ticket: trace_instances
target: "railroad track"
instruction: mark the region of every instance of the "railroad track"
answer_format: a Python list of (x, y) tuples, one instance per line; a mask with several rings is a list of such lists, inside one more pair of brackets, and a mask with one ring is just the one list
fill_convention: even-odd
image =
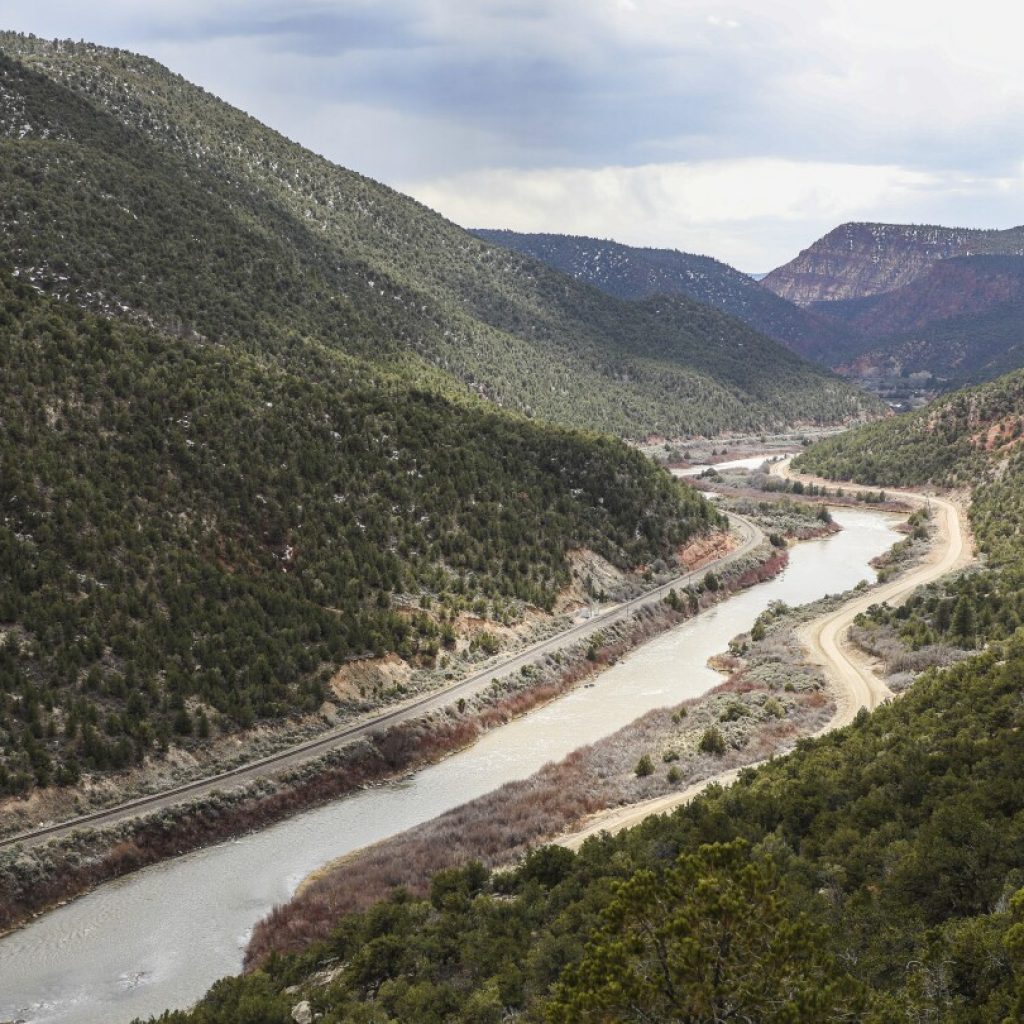
[(638, 608), (658, 603), (674, 588), (684, 587), (696, 581), (711, 569), (719, 570), (751, 553), (764, 539), (763, 533), (745, 518), (729, 513), (730, 522), (742, 539), (737, 548), (705, 567), (679, 576), (647, 593), (531, 646), (503, 661), (438, 691), (415, 699), (363, 722), (356, 723), (228, 770), (60, 822), (45, 825), (0, 839), (0, 850), (20, 844), (28, 848), (49, 840), (63, 837), (80, 828), (110, 826), (148, 812), (164, 809), (195, 797), (207, 795), (228, 785), (242, 785), (299, 765), (315, 757), (377, 732), (382, 728), (412, 719), (450, 704), (459, 698), (477, 693), (497, 679), (632, 615)]

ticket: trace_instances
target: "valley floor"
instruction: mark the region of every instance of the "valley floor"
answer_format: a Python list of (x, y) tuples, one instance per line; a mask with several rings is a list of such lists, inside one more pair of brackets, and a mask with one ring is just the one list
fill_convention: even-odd
[[(849, 725), (862, 708), (870, 710), (895, 696), (877, 673), (875, 662), (849, 642), (848, 633), (856, 617), (875, 604), (886, 602), (895, 606), (908, 598), (917, 588), (970, 564), (974, 558), (964, 500), (920, 493), (888, 491), (893, 499), (917, 507), (927, 504), (933, 511), (934, 535), (926, 558), (899, 578), (852, 599), (803, 626), (797, 633), (812, 663), (823, 667), (836, 699), (837, 712), (817, 736)], [(558, 844), (577, 851), (589, 837), (605, 832), (614, 833), (634, 826), (652, 814), (665, 813), (692, 800), (712, 784), (730, 785), (744, 768), (734, 768), (694, 784), (681, 792), (664, 795), (643, 802), (596, 813), (583, 827), (567, 835), (553, 837)], [(792, 472), (789, 458), (772, 466), (774, 472), (785, 477), (835, 487), (837, 482)], [(843, 482), (846, 492), (869, 491), (867, 487)]]

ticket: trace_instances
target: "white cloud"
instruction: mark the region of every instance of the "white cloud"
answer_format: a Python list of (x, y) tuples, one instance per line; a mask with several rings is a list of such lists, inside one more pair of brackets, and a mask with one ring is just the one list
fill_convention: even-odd
[(765, 270), (784, 261), (819, 235), (844, 220), (886, 219), (940, 222), (951, 206), (986, 198), (1012, 211), (1024, 201), (1024, 174), (1000, 178), (965, 178), (885, 165), (863, 165), (757, 159), (596, 169), (492, 170), (403, 184), (404, 190), (464, 226), (510, 228), (523, 231), (550, 231), (606, 237), (629, 243), (708, 253), (747, 270)]

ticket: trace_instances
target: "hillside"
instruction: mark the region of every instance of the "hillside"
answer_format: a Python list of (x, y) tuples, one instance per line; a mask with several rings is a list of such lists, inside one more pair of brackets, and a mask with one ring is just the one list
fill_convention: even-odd
[(881, 371), (891, 375), (930, 374), (948, 387), (986, 380), (1024, 365), (1024, 258), (1008, 256), (970, 256), (941, 260), (904, 288), (866, 299), (841, 301), (825, 305), (842, 308), (835, 310), (863, 340), (860, 346), (851, 346), (842, 369), (860, 376)]
[(911, 414), (860, 428), (815, 444), (796, 460), (794, 468), (828, 477), (853, 480), (860, 483), (915, 486), (928, 484), (964, 486), (981, 483), (986, 476), (1002, 476), (1017, 468), (1020, 439), (1024, 430), (1024, 371), (1017, 371), (985, 384), (956, 391)]
[(472, 233), (485, 241), (529, 256), (620, 299), (639, 300), (658, 295), (682, 295), (722, 311), (738, 319), (804, 357), (828, 365), (837, 362), (836, 354), (847, 351), (852, 340), (844, 326), (778, 297), (750, 277), (713, 258), (673, 250), (633, 247), (610, 241), (586, 237), (552, 234), (526, 234), (505, 230), (475, 229)]
[(573, 429), (671, 435), (858, 414), (871, 405), (843, 384), (729, 318), (680, 298), (639, 307), (614, 300), (530, 261), (484, 244), (405, 197), (313, 155), (143, 57), (84, 44), (54, 43), (0, 34), (0, 399), (3, 415), (0, 546), (0, 796), (158, 762), (172, 747), (194, 752), (257, 726), (315, 728), (334, 673), (351, 660), (396, 653), (411, 666), (434, 667), (459, 643), (460, 621), (471, 614), (492, 629), (550, 609), (570, 580), (571, 557), (586, 549), (625, 573), (674, 564), (681, 544), (722, 524), (713, 510), (621, 442)]
[(1024, 226), (1003, 230), (965, 229), (926, 225), (847, 223), (835, 228), (788, 263), (770, 272), (763, 280), (763, 285), (776, 294), (802, 306), (838, 300), (862, 298), (892, 291), (909, 284), (941, 260), (968, 255), (1024, 255)]
[(477, 400), (452, 401), (332, 352), (309, 353), (299, 374), (227, 347), (104, 320), (0, 277), (0, 508), (0, 794), (77, 781), (80, 771), (124, 768), (156, 753), (321, 708), (332, 672), (352, 658), (396, 652), (413, 664), (429, 664), (454, 644), (458, 613), (468, 609), (496, 621), (518, 619), (526, 603), (547, 609), (570, 580), (568, 553), (586, 547), (626, 571), (659, 558), (670, 563), (688, 537), (720, 526), (719, 516), (696, 495), (620, 442), (533, 424)]
[(0, 34), (3, 158), (0, 162), (0, 221), (5, 232), (0, 261), (54, 295), (184, 336), (200, 336), (297, 366), (312, 344), (363, 357), (441, 389), (467, 388), (507, 408), (556, 423), (637, 437), (767, 429), (795, 422), (837, 422), (878, 409), (846, 383), (808, 365), (737, 321), (679, 296), (638, 308), (573, 282), (531, 260), (479, 241), (405, 196), (315, 156), (144, 57), (84, 44), (50, 42)]

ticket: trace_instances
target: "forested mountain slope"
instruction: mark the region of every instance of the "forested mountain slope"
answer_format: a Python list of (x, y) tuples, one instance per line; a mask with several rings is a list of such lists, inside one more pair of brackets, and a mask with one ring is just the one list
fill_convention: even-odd
[(310, 153), (144, 57), (83, 44), (49, 42), (0, 34), (1, 109), (0, 214), (4, 237), (0, 260), (52, 293), (187, 335), (197, 335), (289, 361), (312, 340), (350, 354), (365, 355), (418, 378), (434, 376), (436, 386), (466, 386), (510, 409), (563, 424), (605, 430), (631, 437), (767, 428), (797, 421), (836, 422), (877, 410), (872, 401), (736, 321), (680, 297), (639, 308), (573, 282), (526, 258), (483, 243), (406, 197)]
[(844, 433), (816, 444), (795, 461), (795, 468), (838, 479), (848, 479), (867, 484), (977, 486), (990, 477), (1005, 477), (1017, 468), (1024, 429), (1024, 371), (1017, 371), (985, 384), (956, 391), (915, 412)]
[(143, 57), (82, 44), (54, 43), (0, 34), (0, 377), (0, 794), (78, 780), (80, 773), (137, 765), (177, 744), (186, 746), (320, 709), (331, 675), (348, 660), (393, 652), (427, 666), (454, 640), (460, 612), (515, 621), (528, 605), (548, 610), (570, 578), (569, 555), (588, 548), (624, 571), (673, 562), (686, 539), (722, 525), (714, 510), (620, 442), (569, 429), (581, 425), (638, 437), (842, 418), (871, 407), (858, 393), (727, 317), (685, 300), (629, 305), (472, 237), (411, 200), (313, 155)]
[(657, 295), (683, 295), (727, 313), (803, 356), (828, 365), (838, 362), (837, 356), (848, 351), (852, 338), (844, 325), (780, 298), (745, 274), (714, 258), (671, 250), (633, 247), (610, 241), (586, 237), (543, 233), (533, 234), (504, 230), (476, 229), (471, 233), (489, 242), (532, 257), (568, 275), (623, 299), (638, 300)]
[(531, 423), (471, 397), (454, 402), (328, 348), (305, 347), (299, 372), (232, 348), (99, 318), (0, 276), (0, 794), (76, 779), (80, 770), (128, 766), (163, 748), (320, 708), (331, 672), (353, 657), (396, 651), (411, 662), (429, 663), (452, 637), (452, 621), (461, 608), (497, 619), (517, 614), (525, 601), (545, 609), (569, 581), (568, 552), (587, 547), (625, 570), (673, 557), (693, 534), (720, 526), (719, 517), (701, 498), (621, 442)]

